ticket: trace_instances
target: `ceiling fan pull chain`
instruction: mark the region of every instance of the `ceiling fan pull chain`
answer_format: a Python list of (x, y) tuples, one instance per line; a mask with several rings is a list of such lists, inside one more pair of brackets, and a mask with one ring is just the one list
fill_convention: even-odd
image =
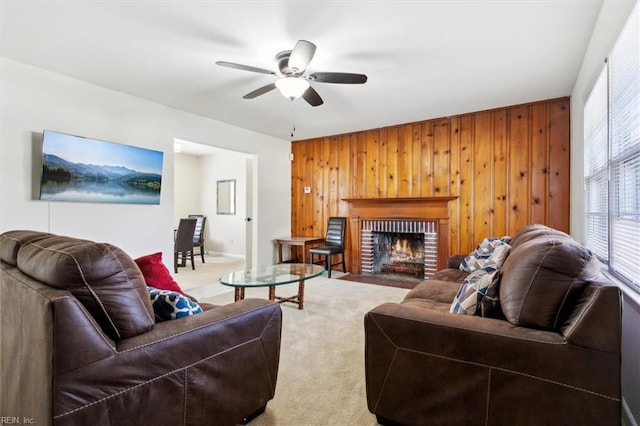
[(290, 133), (291, 140), (293, 140), (296, 129), (295, 122), (295, 117), (293, 100), (292, 98), (291, 107), (291, 118), (292, 126), (291, 135)]

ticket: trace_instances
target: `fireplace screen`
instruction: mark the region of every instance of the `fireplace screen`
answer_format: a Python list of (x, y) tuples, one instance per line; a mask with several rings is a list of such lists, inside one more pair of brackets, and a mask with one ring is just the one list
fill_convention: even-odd
[(437, 222), (406, 220), (366, 220), (362, 222), (361, 239), (361, 268), (363, 273), (372, 274), (399, 274), (420, 279), (426, 279), (436, 270), (437, 262), (437, 236), (436, 232)]

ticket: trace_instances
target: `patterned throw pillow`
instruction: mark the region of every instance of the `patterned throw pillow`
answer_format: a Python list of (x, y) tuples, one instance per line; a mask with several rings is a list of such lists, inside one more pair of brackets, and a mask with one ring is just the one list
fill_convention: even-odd
[(497, 273), (497, 269), (487, 266), (472, 272), (464, 281), (460, 287), (452, 303), (450, 310), (451, 313), (466, 315), (476, 315), (476, 311), (489, 288)]
[(494, 276), (485, 293), (481, 300), (477, 303), (475, 314), (476, 316), (505, 319), (499, 300), (499, 287), (502, 276), (502, 271), (498, 270)]
[(198, 303), (177, 292), (163, 290), (148, 286), (148, 289), (157, 322), (175, 319), (204, 312)]
[(496, 311), (499, 310), (498, 298), (499, 270), (510, 251), (510, 246), (503, 242), (495, 246), (490, 256), (483, 260), (483, 266), (475, 270), (464, 280), (457, 293), (451, 305), (450, 312), (457, 314), (493, 317), (497, 315)]
[(486, 238), (479, 244), (475, 250), (463, 259), (459, 266), (460, 270), (472, 273), (486, 265), (496, 248), (504, 245), (508, 245), (511, 239), (509, 236), (503, 236), (505, 237), (498, 238), (494, 237)]

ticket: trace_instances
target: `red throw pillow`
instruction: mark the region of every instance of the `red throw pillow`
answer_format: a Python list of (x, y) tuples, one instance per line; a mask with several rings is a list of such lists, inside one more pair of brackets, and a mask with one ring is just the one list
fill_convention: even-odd
[(162, 261), (162, 253), (159, 252), (134, 259), (140, 269), (148, 286), (154, 287), (158, 289), (174, 291), (178, 292), (184, 295), (183, 291), (178, 284), (173, 278), (169, 271)]

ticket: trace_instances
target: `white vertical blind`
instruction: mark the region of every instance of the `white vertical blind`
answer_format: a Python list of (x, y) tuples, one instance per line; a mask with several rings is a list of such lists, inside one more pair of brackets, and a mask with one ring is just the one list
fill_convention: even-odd
[(584, 113), (585, 161), (584, 168), (585, 178), (586, 246), (590, 249), (604, 261), (608, 261), (608, 243), (609, 239), (608, 230), (608, 146), (609, 142), (608, 131), (608, 103), (607, 70), (606, 64), (585, 104)]
[[(615, 44), (608, 61), (608, 91), (604, 90), (606, 83), (607, 67), (603, 70), (585, 105), (585, 178), (587, 246), (607, 262), (611, 271), (640, 291), (640, 7), (636, 5)], [(603, 124), (603, 107), (605, 120)]]
[(634, 148), (640, 146), (640, 10), (637, 5), (632, 12), (626, 24), (622, 30), (610, 56), (610, 109), (611, 131), (611, 153), (613, 162), (623, 156), (628, 155)]
[(640, 286), (640, 252), (639, 248), (640, 238), (640, 8), (636, 5), (618, 39), (611, 54), (610, 62), (610, 94), (611, 158), (610, 163), (613, 192), (610, 225), (610, 268), (635, 285)]

